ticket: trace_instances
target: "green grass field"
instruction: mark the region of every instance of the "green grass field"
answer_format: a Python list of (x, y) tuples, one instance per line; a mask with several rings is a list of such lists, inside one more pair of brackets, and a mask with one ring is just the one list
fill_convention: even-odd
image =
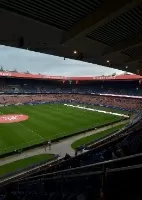
[(87, 136), (75, 141), (76, 142), (73, 142), (71, 146), (72, 146), (73, 149), (77, 149), (76, 148), (81, 146), (82, 145), (86, 145), (94, 141), (96, 141), (105, 137), (113, 133), (118, 130), (120, 130), (123, 126), (124, 128), (124, 124), (126, 123), (119, 125), (118, 125), (114, 127), (112, 127), (106, 130), (99, 132), (95, 134), (93, 134), (89, 136)]
[(0, 154), (10, 152), (14, 150), (21, 149), (25, 147), (40, 143), (46, 140), (59, 138), (66, 135), (70, 135), (75, 132), (95, 126), (97, 126), (121, 119), (121, 117), (113, 115), (95, 112), (84, 110), (77, 108), (68, 107), (60, 104), (45, 104), (43, 105), (38, 105), (30, 106), (32, 105), (16, 106), (0, 107), (0, 115), (5, 114), (24, 114), (29, 116), (28, 120), (22, 122), (9, 124), (0, 124)]
[(0, 166), (0, 176), (3, 176), (7, 174), (15, 172), (17, 170), (21, 170), (25, 168), (27, 168), (33, 165), (43, 163), (52, 159), (53, 157), (54, 159), (54, 155), (50, 154), (42, 154), (38, 155), (30, 157), (16, 161), (6, 164), (2, 166)]

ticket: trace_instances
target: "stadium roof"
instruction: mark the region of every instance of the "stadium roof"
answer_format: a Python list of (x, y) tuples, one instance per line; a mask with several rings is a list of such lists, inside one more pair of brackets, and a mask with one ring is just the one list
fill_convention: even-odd
[(130, 74), (114, 75), (110, 76), (100, 76), (84, 77), (74, 77), (58, 76), (53, 76), (38, 74), (32, 74), (28, 72), (28, 73), (15, 72), (7, 71), (0, 71), (0, 78), (5, 77), (13, 78), (17, 78), (34, 79), (40, 79), (57, 80), (70, 80), (75, 81), (73, 80), (77, 81), (81, 80), (79, 81), (87, 80), (85, 81), (93, 80), (97, 80), (101, 81), (110, 80), (110, 81), (115, 80), (121, 80), (119, 81), (127, 80), (125, 81), (132, 80), (136, 80), (140, 81), (140, 84), (142, 80), (142, 76), (138, 75)]
[(50, 1), (44, 0), (9, 0), (0, 0), (0, 22), (1, 26), (0, 37), (0, 44), (27, 49), (39, 52), (61, 56), (68, 58), (75, 59), (98, 64), (100, 65), (107, 66), (142, 75), (142, 0), (121, 0), (117, 1), (111, 0), (75, 0), (54, 0)]

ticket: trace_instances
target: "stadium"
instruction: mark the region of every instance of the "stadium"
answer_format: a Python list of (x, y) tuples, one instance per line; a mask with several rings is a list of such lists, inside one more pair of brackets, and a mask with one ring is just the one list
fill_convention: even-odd
[[(46, 80), (44, 76), (44, 82), (40, 76), (40, 80), (32, 79), (26, 79), (26, 73), (21, 80), (15, 77), (20, 77), (20, 73), (15, 74), (7, 72), (8, 77), (1, 77), (1, 105), (0, 109), (1, 117), (1, 124), (0, 128), (2, 133), (1, 138), (1, 155), (15, 151), (22, 151), (23, 148), (42, 143), (49, 140), (57, 140), (83, 131), (97, 128), (108, 124), (115, 123), (124, 119), (128, 119), (134, 109), (140, 109), (141, 99), (137, 98), (137, 96), (132, 99), (129, 104), (123, 105), (127, 97), (123, 98), (119, 97), (111, 97), (111, 93), (109, 94), (113, 88), (108, 88), (112, 81), (117, 85), (120, 81), (116, 79), (115, 81), (111, 80), (112, 77), (108, 77), (110, 81), (99, 81), (92, 78), (92, 81), (88, 80), (72, 80), (69, 78), (55, 80), (56, 77), (51, 77), (52, 80)], [(136, 95), (140, 95), (142, 91), (139, 77), (135, 76), (135, 80), (130, 80)], [(123, 87), (123, 82), (121, 79), (120, 95), (122, 87), (125, 94), (125, 90)], [(117, 102), (117, 98), (121, 100), (120, 104), (121, 108), (119, 110), (119, 103)], [(131, 101), (137, 101), (138, 103), (134, 106)], [(101, 84), (100, 91), (96, 88)], [(107, 90), (102, 87), (108, 87)], [(9, 137), (9, 128), (11, 133)], [(128, 80), (124, 78), (124, 82)], [(53, 126), (56, 122), (56, 127)], [(29, 77), (33, 75), (28, 74)], [(11, 123), (16, 122), (18, 123)]]
[[(10, 155), (15, 162), (14, 167), (11, 168), (12, 162), (8, 164), (0, 166), (1, 168), (0, 172), (2, 180), (17, 174), (31, 168), (31, 162), (27, 163), (23, 160), (26, 151), (32, 151), (34, 156), (36, 155), (40, 156), (39, 152), (46, 157), (44, 157), (39, 161), (35, 159), (35, 164), (32, 163), (32, 168), (47, 161), (49, 155), (49, 161), (54, 160), (58, 158), (63, 159), (67, 156), (71, 157), (84, 151), (92, 148), (98, 142), (105, 140), (130, 125), (131, 120), (139, 115), (141, 109), (142, 99), (142, 85), (141, 83), (142, 77), (137, 75), (126, 75), (102, 77), (76, 77), (76, 80), (72, 77), (47, 77), (43, 75), (39, 75), (14, 72), (6, 72), (2, 71), (0, 80), (1, 84), (0, 107), (0, 130), (1, 134), (0, 138), (1, 144), (0, 155), (2, 159)], [(20, 172), (17, 164), (18, 158), (17, 154), (19, 154), (23, 163)], [(48, 151), (48, 141), (52, 141), (52, 149)], [(68, 147), (64, 146), (64, 141), (68, 141)], [(129, 90), (130, 84), (131, 86), (131, 90)], [(117, 89), (117, 93), (115, 93), (116, 87)], [(6, 170), (2, 169), (6, 167)]]
[(0, 5), (1, 24), (7, 24), (2, 28), (0, 34), (1, 38), (0, 44), (32, 51), (62, 57), (64, 62), (68, 58), (74, 60), (97, 64), (98, 68), (102, 66), (123, 70), (122, 74), (113, 73), (109, 75), (75, 76), (59, 76), (55, 74), (49, 75), (44, 73), (22, 72), (18, 70), (6, 70), (1, 65), (0, 74), (0, 200), (34, 200), (38, 199), (57, 200), (137, 200), (142, 199), (141, 189), (142, 169), (142, 70), (141, 66), (142, 60), (141, 54), (142, 50), (141, 22), (142, 6), (141, 1), (132, 0), (123, 0), (115, 3), (111, 0), (59, 1), (29, 1), (1, 0)]

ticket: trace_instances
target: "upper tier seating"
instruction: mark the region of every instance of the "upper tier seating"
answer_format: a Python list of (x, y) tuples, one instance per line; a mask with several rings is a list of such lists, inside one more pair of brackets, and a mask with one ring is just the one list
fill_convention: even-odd
[(136, 82), (123, 82), (125, 81), (119, 82), (121, 81), (112, 82), (108, 81), (104, 82), (87, 82), (75, 84), (76, 83), (69, 84), (68, 82), (63, 84), (60, 80), (60, 82), (48, 81), (34, 80), (14, 79), (0, 79), (0, 92), (11, 93), (88, 93), (86, 94), (95, 93), (108, 94), (127, 95), (138, 96), (142, 96), (142, 85), (139, 85), (138, 81)]

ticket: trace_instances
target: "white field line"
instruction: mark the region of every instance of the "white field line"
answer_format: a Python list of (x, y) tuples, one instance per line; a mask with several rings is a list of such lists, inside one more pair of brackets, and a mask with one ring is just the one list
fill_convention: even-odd
[[(19, 122), (18, 124), (24, 128), (25, 129), (26, 129), (31, 132), (34, 133), (34, 134), (42, 139), (44, 139), (44, 137), (43, 137), (34, 131), (30, 129), (29, 129)], [(28, 143), (24, 142), (26, 143), (22, 143), (26, 145)], [(0, 114), (3, 114), (1, 111)], [(9, 145), (8, 149), (10, 147)], [(2, 149), (0, 149), (0, 150), (4, 150)], [(37, 141), (36, 139), (35, 141)], [(15, 147), (14, 145), (13, 147)], [(33, 141), (32, 140), (32, 142), (33, 142)]]
[(43, 137), (34, 131), (28, 128), (22, 124), (21, 123), (17, 123), (24, 128), (25, 129), (26, 129), (31, 132), (34, 133), (34, 134), (42, 139), (44, 139), (44, 137)]
[(108, 114), (119, 116), (122, 116), (128, 118), (130, 117), (127, 115), (122, 114), (118, 113), (117, 113), (106, 111), (96, 109), (85, 107), (77, 105), (75, 106), (76, 105), (67, 104), (63, 104), (66, 106), (77, 108), (91, 111), (96, 112), (98, 112)]
[[(18, 124), (24, 128), (25, 129), (26, 129), (31, 132), (34, 133), (34, 134), (42, 139), (44, 139), (44, 137), (43, 137), (34, 131), (26, 127), (22, 124), (19, 122)], [(3, 114), (1, 111), (0, 114)]]

